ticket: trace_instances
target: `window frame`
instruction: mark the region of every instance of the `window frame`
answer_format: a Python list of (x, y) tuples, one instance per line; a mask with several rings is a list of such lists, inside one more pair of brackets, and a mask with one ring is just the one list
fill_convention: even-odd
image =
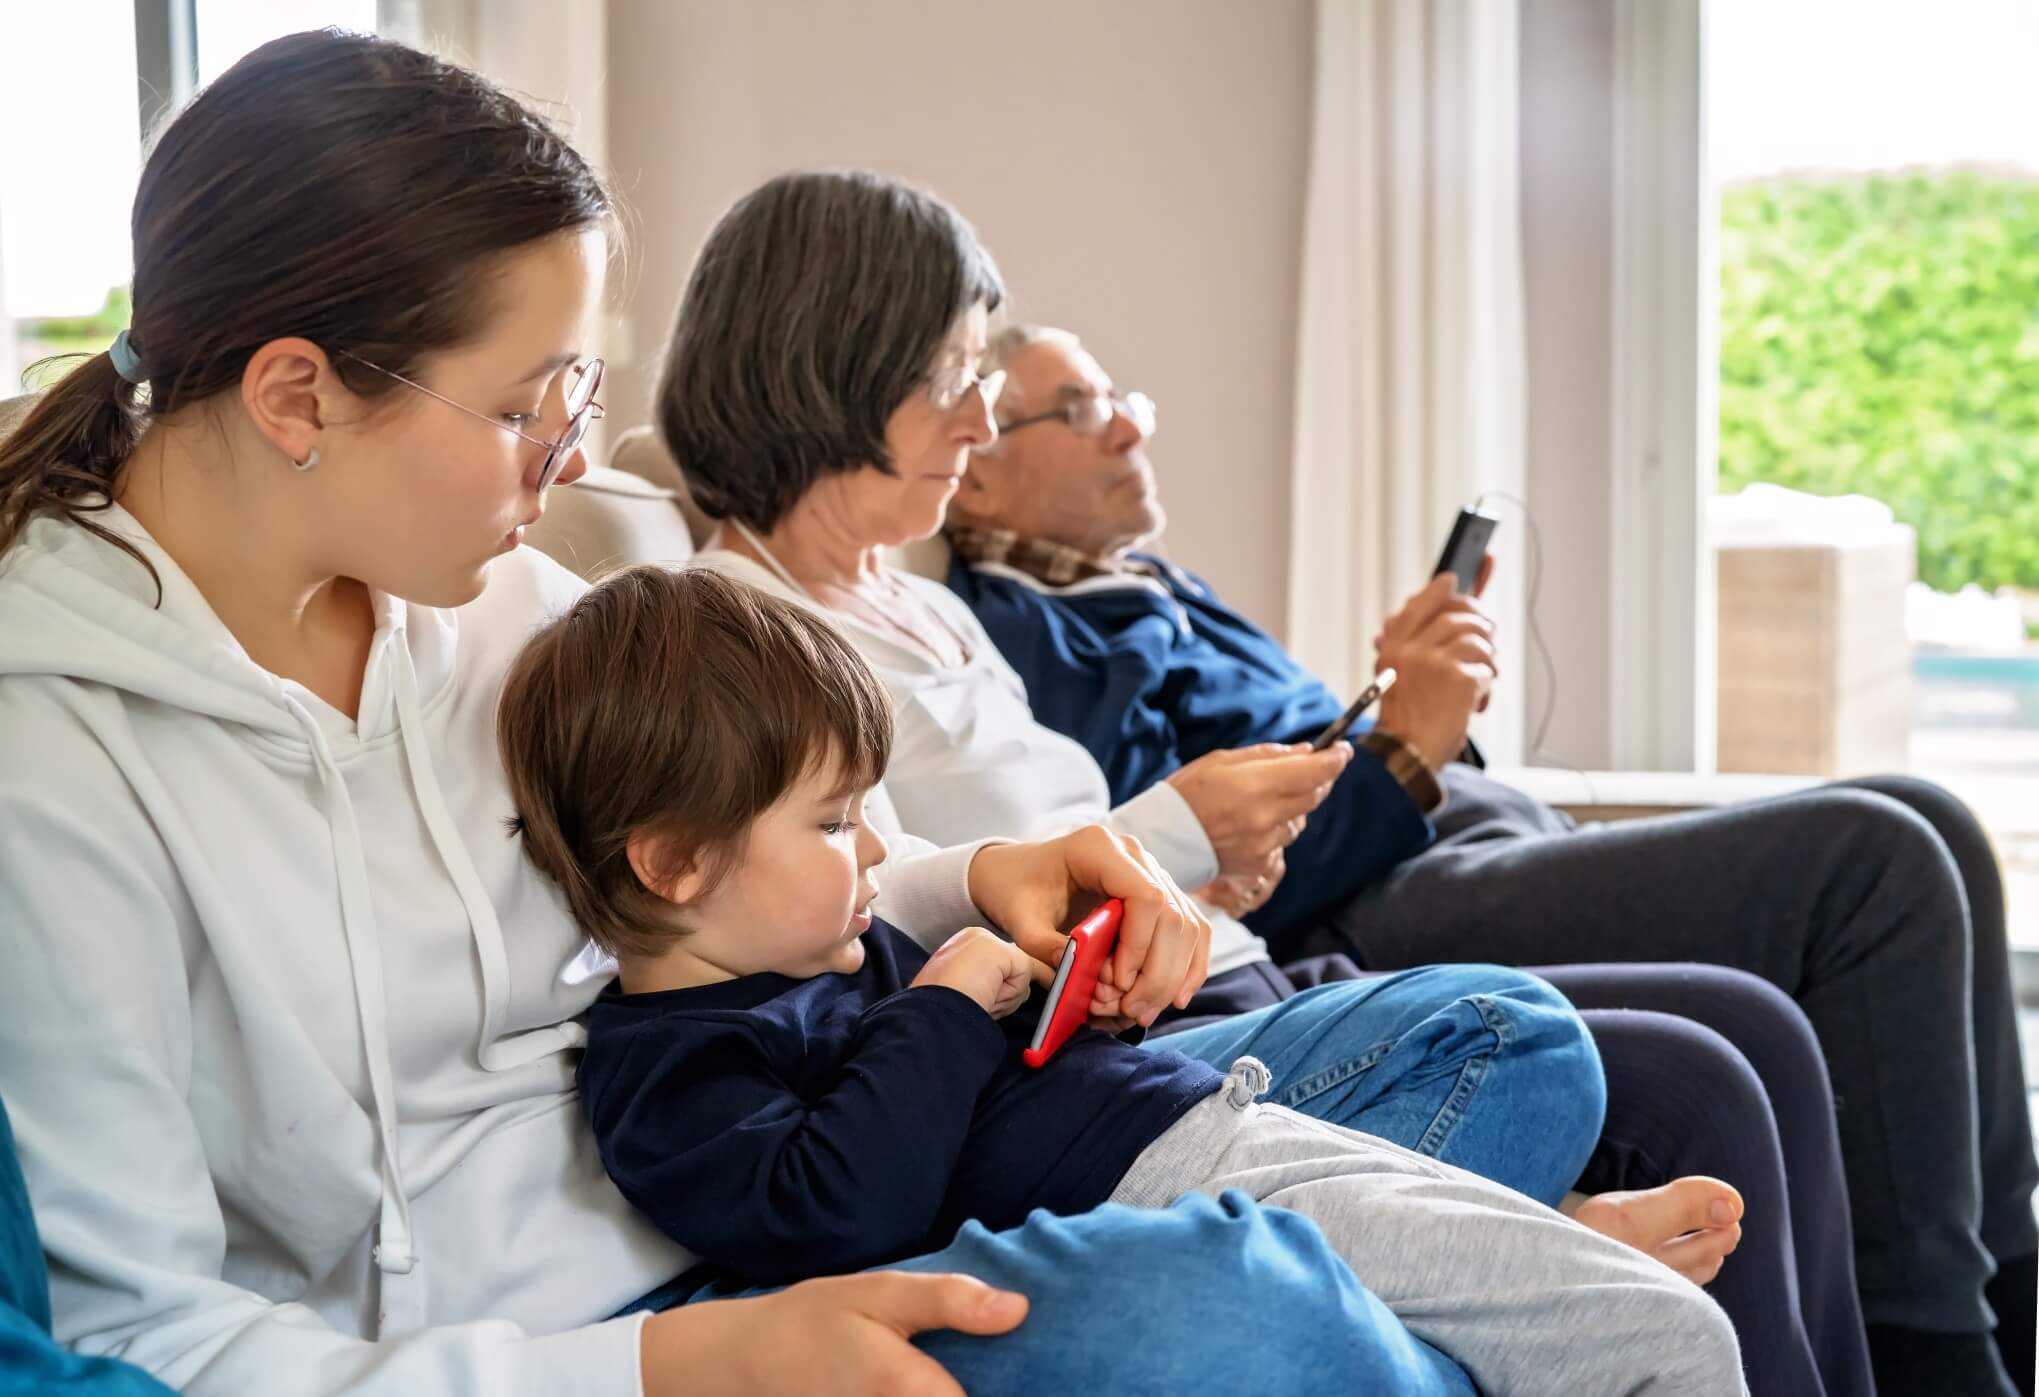
[(1622, 769), (1711, 772), (1715, 766), (1717, 709), (1716, 600), (1706, 511), (1717, 481), (1717, 204), (1706, 151), (1706, 0), (1615, 0), (1611, 377), (1609, 398), (1611, 504), (1607, 553), (1611, 630), (1609, 733), (1613, 765)]

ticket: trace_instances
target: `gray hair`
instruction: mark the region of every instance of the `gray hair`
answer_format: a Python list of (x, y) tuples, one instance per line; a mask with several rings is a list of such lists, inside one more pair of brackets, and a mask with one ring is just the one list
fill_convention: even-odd
[[(984, 362), (980, 371), (986, 374), (1006, 369), (1023, 350), (1037, 343), (1057, 343), (1073, 349), (1081, 348), (1081, 339), (1070, 331), (1041, 323), (1013, 322), (1000, 327), (989, 338)], [(998, 402), (992, 405), (995, 418), (1002, 411), (1015, 411), (1020, 385), (1008, 375)], [(973, 452), (973, 457), (999, 457), (1002, 453), (1005, 441), (1002, 436)]]
[[(1013, 322), (998, 329), (989, 339), (985, 359), (981, 372), (986, 374), (1007, 369), (1020, 352), (1036, 343), (1051, 342), (1073, 349), (1081, 349), (1082, 341), (1073, 332), (1041, 323)], [(1009, 376), (1000, 399), (1003, 403), (1014, 395), (1017, 386)]]
[(660, 430), (703, 511), (768, 531), (825, 474), (870, 466), (893, 471), (884, 433), (888, 417), (925, 382), (936, 355), (959, 317), (978, 304), (995, 311), (1005, 296), (997, 268), (968, 223), (940, 198), (894, 179), (861, 170), (782, 175), (744, 197), (721, 218), (702, 249), (683, 296), (655, 401)]

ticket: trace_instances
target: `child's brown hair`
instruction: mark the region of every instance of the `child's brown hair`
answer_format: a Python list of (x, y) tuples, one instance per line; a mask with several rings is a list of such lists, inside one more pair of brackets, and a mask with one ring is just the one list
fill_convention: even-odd
[(886, 693), (867, 665), (827, 622), (801, 607), (706, 570), (639, 566), (607, 577), (532, 638), (510, 669), (497, 711), (498, 741), (517, 813), (514, 825), (532, 862), (563, 887), (578, 925), (599, 945), (617, 956), (655, 955), (680, 932), (671, 905), (641, 882), (628, 854), (632, 837), (643, 834), (661, 855), (651, 881), (663, 885), (690, 867), (707, 872), (711, 887), (741, 855), (749, 826), (804, 776), (826, 763), (839, 763), (847, 790), (876, 784), (889, 760), (893, 721)]

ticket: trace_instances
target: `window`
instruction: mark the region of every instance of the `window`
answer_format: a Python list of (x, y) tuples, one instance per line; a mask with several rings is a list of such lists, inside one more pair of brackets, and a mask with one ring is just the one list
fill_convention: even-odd
[(193, 6), (198, 85), (209, 83), (249, 51), (274, 38), (308, 29), (334, 27), (366, 33), (377, 31), (377, 0), (196, 0)]
[(0, 397), (13, 393), (29, 365), (49, 354), (102, 350), (127, 319), (126, 284), (130, 276), (129, 214), (141, 151), (133, 0), (69, 0), (61, 5), (0, 5), (0, 51), (17, 56), (0, 85)]
[[(1794, 510), (1813, 535), (1895, 560), (1843, 566), (1829, 629), (1839, 681), (1827, 727), (1845, 737), (1837, 773), (1906, 766), (1962, 795), (1990, 829), (2005, 870), (2014, 938), (2039, 944), (2039, 673), (2039, 239), (2039, 86), (2031, 81), (2029, 55), (2039, 49), (2039, 7), (2026, 0), (1948, 0), (1932, 6), (1865, 5), (1856, 0), (1711, 0), (1707, 136), (1718, 199), (1720, 401), (1718, 459), (1720, 491), (1779, 486), (1817, 497), (1863, 496), (1878, 503), (1849, 511), (1787, 500), (1716, 507), (1773, 529)], [(1721, 549), (1722, 765), (1751, 769), (1730, 752), (1731, 655), (1751, 690), (1788, 694), (1783, 631), (1735, 610), (1730, 579), (1742, 549)], [(1751, 724), (1770, 739), (1793, 721), (1781, 703)], [(1880, 522), (1878, 506), (1911, 532)]]
[(0, 52), (18, 56), (0, 86), (0, 398), (17, 392), (32, 365), (52, 355), (102, 351), (128, 320), (127, 284), (132, 274), (129, 215), (140, 165), (144, 89), (165, 109), (264, 42), (290, 32), (329, 25), (372, 33), (376, 27), (377, 0), (66, 0), (59, 5), (0, 4)]

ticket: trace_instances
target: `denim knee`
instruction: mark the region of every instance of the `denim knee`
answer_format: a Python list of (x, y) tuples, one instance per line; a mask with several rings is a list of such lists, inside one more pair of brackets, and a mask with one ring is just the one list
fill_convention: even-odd
[[(1421, 1087), (1443, 1071), (1454, 1077), (1452, 1097), (1438, 1102), (1419, 1139), (1373, 1119), (1352, 1123), (1549, 1203), (1557, 1202), (1579, 1177), (1599, 1137), (1606, 1110), (1605, 1080), (1596, 1045), (1577, 1010), (1553, 986), (1526, 971), (1489, 965), (1446, 965), (1401, 972), (1379, 990), (1407, 1005), (1400, 1031), (1384, 1064), (1405, 1087)], [(1409, 1103), (1429, 1107), (1421, 1090), (1404, 1093)], [(1289, 1084), (1290, 1093), (1307, 1093), (1314, 1083), (1300, 1080)], [(1303, 1101), (1287, 1101), (1310, 1114), (1322, 1115)]]
[[(1036, 1391), (1095, 1386), (1104, 1372), (1117, 1393), (1365, 1391), (1439, 1397), (1472, 1397), (1473, 1388), (1457, 1365), (1410, 1334), (1379, 1299), (1361, 1285), (1311, 1221), (1287, 1210), (1260, 1206), (1243, 1193), (1231, 1190), (1216, 1199), (1193, 1195), (1162, 1211), (1106, 1206), (1072, 1219), (1036, 1213), (1021, 1227), (995, 1234), (971, 1223), (944, 1252), (908, 1264), (911, 1269), (959, 1270), (1030, 1296), (1028, 1321), (1013, 1334), (986, 1339), (943, 1331), (915, 1340), (973, 1392)], [(1352, 1386), (1361, 1373), (1378, 1385)]]
[(1604, 1116), (1606, 1100), (1604, 1075), (1594, 1040), (1577, 1008), (1552, 984), (1526, 971), (1497, 965), (1446, 966), (1467, 988), (1463, 991), (1498, 1037), (1503, 1060), (1520, 1065), (1534, 1063), (1538, 1074), (1567, 1088), (1567, 1103), (1552, 1103), (1566, 1115), (1552, 1124), (1570, 1124), (1590, 1138), (1598, 1135)]
[[(1577, 1009), (1554, 986), (1526, 972), (1490, 967), (1476, 967), (1508, 979), (1468, 998), (1495, 1032), (1499, 1045), (1486, 1089), (1515, 1102), (1522, 1129), (1533, 1130), (1547, 1142), (1548, 1178), (1527, 1185), (1514, 1185), (1531, 1197), (1560, 1198), (1577, 1179), (1603, 1130), (1607, 1106), (1606, 1079), (1595, 1041)], [(1569, 1141), (1569, 1150), (1554, 1147)]]
[(1470, 1000), (1489, 1007), (1484, 1014), (1506, 1046), (1522, 1051), (1566, 1055), (1589, 1066), (1591, 1075), (1597, 1079), (1599, 1070), (1590, 1035), (1574, 1006), (1560, 991), (1539, 976), (1517, 968), (1475, 963), (1438, 965), (1400, 972), (1392, 979), (1423, 991), (1440, 1004), (1455, 1000)]

